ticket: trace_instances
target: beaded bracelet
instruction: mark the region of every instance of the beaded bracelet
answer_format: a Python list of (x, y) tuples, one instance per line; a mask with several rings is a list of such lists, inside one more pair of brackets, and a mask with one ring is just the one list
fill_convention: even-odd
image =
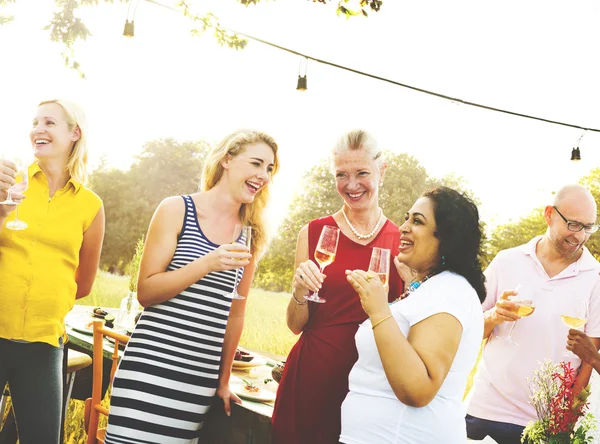
[(298, 306), (299, 305), (306, 305), (308, 301), (306, 300), (303, 301), (305, 302), (301, 302), (297, 300), (292, 290), (292, 297)]
[(376, 322), (376, 323), (372, 325), (372, 329), (375, 329), (376, 325), (377, 326), (386, 320), (392, 317), (392, 315), (391, 314)]

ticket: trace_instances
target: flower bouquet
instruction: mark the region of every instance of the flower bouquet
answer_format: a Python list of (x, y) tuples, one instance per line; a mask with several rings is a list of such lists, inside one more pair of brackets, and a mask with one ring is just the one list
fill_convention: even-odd
[(587, 400), (590, 394), (590, 386), (575, 394), (573, 388), (577, 373), (570, 363), (553, 364), (550, 360), (546, 360), (539, 369), (535, 371), (532, 379), (526, 380), (532, 392), (531, 401), (536, 410), (538, 419), (529, 423), (524, 430), (521, 441), (536, 444), (588, 444), (593, 441), (593, 437), (590, 433), (597, 427), (592, 413), (586, 412), (588, 405)]

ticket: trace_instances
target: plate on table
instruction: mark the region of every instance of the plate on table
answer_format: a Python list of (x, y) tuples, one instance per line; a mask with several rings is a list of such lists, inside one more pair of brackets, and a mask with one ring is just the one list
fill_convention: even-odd
[(274, 401), (276, 397), (275, 393), (267, 389), (261, 388), (257, 391), (248, 391), (245, 387), (244, 383), (235, 382), (230, 384), (230, 387), (232, 391), (242, 398), (252, 401), (263, 402), (270, 402)]
[(253, 356), (255, 357), (250, 361), (246, 361), (234, 360), (232, 366), (233, 369), (240, 369), (256, 367), (267, 364), (266, 363), (266, 359), (265, 361), (262, 357), (257, 356)]
[(66, 323), (75, 331), (84, 334), (93, 335), (93, 324), (94, 320), (88, 319), (89, 320), (80, 319), (75, 320), (71, 320)]

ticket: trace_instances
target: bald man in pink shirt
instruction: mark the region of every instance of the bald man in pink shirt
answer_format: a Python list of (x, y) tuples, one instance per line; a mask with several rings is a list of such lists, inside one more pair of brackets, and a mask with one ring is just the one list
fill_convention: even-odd
[[(529, 421), (537, 419), (535, 408), (529, 403), (531, 394), (526, 381), (546, 358), (555, 362), (570, 361), (573, 367), (579, 369), (575, 388), (579, 390), (587, 385), (591, 372), (591, 366), (566, 350), (569, 328), (561, 322), (561, 314), (589, 319), (584, 328), (596, 348), (600, 348), (600, 265), (584, 245), (591, 235), (598, 230), (596, 202), (590, 192), (580, 185), (566, 185), (556, 193), (553, 205), (545, 206), (544, 217), (548, 226), (546, 233), (533, 239), (526, 244), (499, 252), (485, 272), (487, 297), (482, 306), (485, 314), (484, 336), (487, 340), (472, 389), (469, 395), (466, 421), (468, 438), (481, 439), (488, 435), (500, 444), (519, 444), (523, 429)], [(522, 318), (515, 313), (519, 305), (517, 299), (530, 300), (535, 309), (531, 315)]]

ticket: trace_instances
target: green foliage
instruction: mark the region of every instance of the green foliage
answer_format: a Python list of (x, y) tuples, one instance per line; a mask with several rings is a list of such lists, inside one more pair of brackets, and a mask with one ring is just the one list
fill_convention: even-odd
[(125, 268), (125, 272), (129, 277), (129, 291), (133, 292), (137, 292), (137, 286), (139, 271), (140, 263), (143, 252), (144, 246), (144, 238), (143, 236), (138, 239), (138, 241), (136, 245), (134, 254), (131, 260)]
[[(14, 16), (0, 14), (0, 26), (11, 22), (14, 20)], [(1, 8), (9, 3), (13, 3), (17, 0), (0, 0), (0, 8)]]
[[(588, 188), (594, 197), (597, 204), (600, 208), (600, 168), (595, 168), (597, 169), (592, 170), (588, 176), (586, 176), (580, 180), (580, 184)], [(586, 245), (595, 258), (600, 261), (600, 232), (596, 232), (598, 233), (592, 235), (586, 243)]]
[[(64, 45), (64, 50), (61, 54), (66, 66), (78, 72), (81, 77), (86, 78), (81, 66), (75, 58), (74, 44), (78, 41), (85, 41), (92, 33), (85, 24), (77, 15), (78, 9), (82, 7), (95, 7), (102, 3), (112, 3), (116, 1), (126, 3), (131, 0), (54, 0), (58, 10), (44, 29), (50, 31), (50, 40)], [(177, 5), (184, 16), (193, 22), (201, 25), (201, 29), (195, 28), (191, 30), (191, 35), (199, 35), (212, 28), (214, 37), (220, 45), (235, 49), (243, 49), (248, 41), (234, 32), (222, 26), (216, 16), (210, 12), (202, 15), (192, 12), (192, 6), (198, 1), (194, 0), (181, 0)], [(356, 11), (349, 9), (344, 5), (350, 0), (339, 0), (337, 9), (338, 15), (343, 14), (347, 17), (362, 15), (367, 16), (367, 9), (378, 12), (383, 2), (380, 0), (360, 0), (360, 10)], [(258, 4), (261, 0), (236, 0), (245, 7)], [(0, 14), (0, 25), (10, 23), (14, 17)], [(10, 3), (16, 2), (16, 0), (0, 0), (0, 7)], [(328, 3), (330, 0), (313, 0), (313, 2)]]
[(547, 228), (543, 213), (545, 208), (536, 208), (528, 215), (515, 222), (512, 222), (496, 227), (492, 233), (488, 244), (487, 253), (488, 258), (493, 259), (499, 251), (517, 246), (528, 242), (534, 237), (543, 234)]
[[(271, 243), (268, 251), (259, 264), (254, 282), (257, 287), (273, 291), (288, 291), (294, 271), (296, 238), (301, 228), (311, 220), (338, 212), (342, 205), (342, 200), (337, 192), (334, 178), (328, 160), (323, 160), (318, 166), (305, 173), (301, 181), (302, 191), (294, 195), (289, 206), (288, 214), (281, 224), (276, 236)], [(418, 197), (426, 190), (437, 185), (446, 185), (464, 192), (466, 187), (463, 180), (454, 176), (449, 176), (439, 179), (429, 177), (426, 171), (415, 158), (404, 153), (396, 154), (387, 152), (385, 156), (388, 166), (380, 192), (380, 204), (388, 218), (397, 223), (401, 223), (406, 213)]]
[(203, 142), (187, 142), (179, 143), (171, 139), (148, 142), (128, 172), (107, 168), (104, 162), (91, 176), (91, 188), (103, 199), (106, 215), (106, 231), (100, 267), (105, 270), (122, 273), (124, 265), (128, 263), (133, 254), (137, 241), (146, 231), (153, 213), (160, 202), (169, 196), (193, 193), (197, 191), (204, 159), (209, 147)]

